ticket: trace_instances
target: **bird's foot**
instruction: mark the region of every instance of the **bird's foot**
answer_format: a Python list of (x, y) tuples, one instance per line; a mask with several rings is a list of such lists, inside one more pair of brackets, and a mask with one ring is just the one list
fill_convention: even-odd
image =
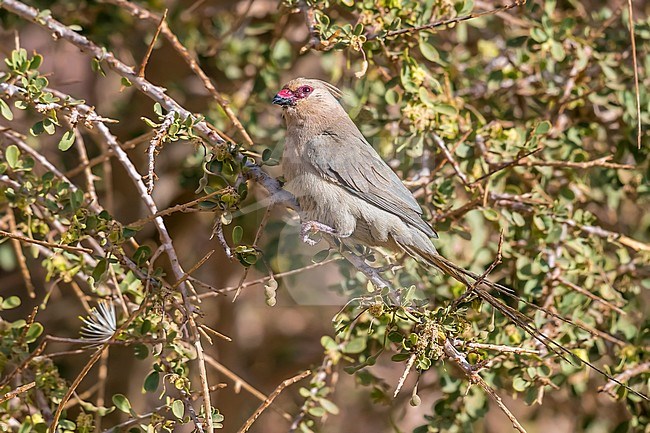
[(319, 241), (310, 238), (310, 233), (316, 233), (320, 232), (332, 235), (338, 237), (347, 237), (351, 234), (341, 234), (335, 229), (325, 224), (315, 221), (308, 221), (301, 224), (301, 229), (300, 234), (304, 242), (311, 246), (316, 245)]

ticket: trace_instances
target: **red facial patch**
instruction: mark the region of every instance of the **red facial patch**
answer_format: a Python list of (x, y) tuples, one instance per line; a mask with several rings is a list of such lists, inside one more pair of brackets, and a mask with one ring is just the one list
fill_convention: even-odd
[(282, 98), (290, 98), (293, 96), (293, 92), (291, 90), (284, 88), (286, 89), (283, 89), (276, 95)]

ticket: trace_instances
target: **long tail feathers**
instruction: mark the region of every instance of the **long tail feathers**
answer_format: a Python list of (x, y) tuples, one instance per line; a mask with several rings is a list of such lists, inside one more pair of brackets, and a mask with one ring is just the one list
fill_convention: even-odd
[(551, 339), (531, 324), (531, 319), (516, 309), (504, 303), (489, 292), (491, 290), (521, 302), (534, 309), (540, 311), (549, 316), (594, 334), (591, 330), (585, 328), (572, 321), (544, 308), (518, 297), (512, 289), (492, 281), (457, 265), (437, 253), (414, 251), (410, 248), (404, 248), (411, 255), (423, 258), (427, 262), (464, 285), (473, 293), (509, 319), (549, 350), (566, 361), (572, 363), (571, 360), (575, 360), (589, 367), (603, 376), (623, 387), (632, 393), (646, 400), (650, 400), (648, 397), (634, 390), (613, 377), (591, 363), (579, 357), (568, 349)]

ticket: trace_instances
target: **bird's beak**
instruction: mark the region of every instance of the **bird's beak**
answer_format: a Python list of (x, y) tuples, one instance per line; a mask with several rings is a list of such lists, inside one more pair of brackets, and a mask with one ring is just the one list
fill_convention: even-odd
[(292, 92), (286, 89), (283, 89), (273, 98), (272, 103), (278, 105), (282, 107), (293, 106), (294, 104), (294, 100)]

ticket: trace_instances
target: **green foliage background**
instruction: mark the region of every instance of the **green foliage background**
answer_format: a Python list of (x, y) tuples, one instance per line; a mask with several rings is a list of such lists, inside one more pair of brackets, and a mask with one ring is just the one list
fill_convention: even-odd
[[(223, 366), (208, 371), (208, 383), (229, 385), (212, 393), (215, 427), (236, 432), (260, 403), (241, 383), (248, 383), (268, 394), (283, 380), (311, 367), (311, 377), (281, 392), (276, 411), (267, 409), (251, 431), (411, 432), (506, 431), (512, 426), (485, 393), (444, 357), (444, 340), (452, 338), (474, 366), (485, 362), (481, 374), (529, 431), (606, 432), (649, 431), (647, 401), (619, 386), (597, 393), (608, 381), (594, 371), (561, 359), (489, 306), (476, 301), (452, 308), (451, 304), (466, 288), (406, 258), (395, 258), (402, 267), (384, 275), (403, 292), (404, 306), (386, 306), (364, 277), (333, 251), (305, 248), (287, 222), (291, 214), (278, 204), (267, 213), (266, 191), (250, 175), (244, 161), (255, 161), (275, 177), (284, 133), (279, 111), (268, 102), (287, 80), (301, 75), (326, 79), (344, 90), (343, 104), (368, 139), (414, 191), (441, 238), (435, 244), (444, 256), (480, 274), (495, 260), (501, 232), (503, 261), (489, 277), (514, 289), (520, 297), (574, 323), (570, 324), (502, 295), (503, 301), (531, 318), (533, 324), (561, 346), (647, 395), (649, 378), (647, 289), (650, 285), (650, 228), (648, 179), (650, 31), (647, 4), (635, 4), (633, 20), (640, 82), (641, 148), (637, 147), (637, 112), (627, 2), (534, 1), (501, 12), (430, 30), (390, 33), (493, 8), (490, 3), (472, 0), (255, 2), (144, 2), (139, 4), (159, 14), (167, 6), (169, 27), (196, 58), (252, 139), (252, 146), (162, 35), (155, 45), (144, 76), (199, 117), (192, 119), (169, 113), (111, 71), (104, 59), (92, 59), (9, 12), (2, 11), (3, 83), (23, 90), (3, 89), (0, 110), (3, 116), (0, 230), (51, 243), (93, 248), (91, 255), (22, 243), (36, 297), (30, 299), (12, 241), (1, 243), (0, 395), (33, 380), (36, 388), (0, 404), (0, 429), (23, 432), (44, 431), (65, 392), (95, 349), (68, 342), (48, 342), (43, 356), (33, 354), (46, 335), (76, 339), (83, 323), (76, 318), (103, 299), (113, 299), (120, 325), (142, 305), (97, 366), (86, 377), (61, 420), (62, 431), (102, 431), (125, 422), (125, 430), (170, 430), (203, 419), (196, 356), (186, 316), (233, 338), (229, 343), (206, 331), (202, 338), (205, 352)], [(91, 160), (109, 154), (104, 138), (89, 124), (69, 125), (69, 114), (82, 98), (101, 115), (119, 121), (108, 124), (142, 175), (147, 173), (147, 145), (155, 133), (163, 131), (155, 161), (154, 199), (161, 210), (208, 195), (194, 213), (172, 212), (164, 219), (186, 271), (213, 249), (218, 251), (191, 275), (203, 302), (188, 313), (167, 259), (156, 254), (161, 241), (151, 222), (133, 223), (149, 214), (127, 173), (114, 157), (93, 167), (98, 202), (92, 201), (77, 150), (81, 142)], [(131, 15), (118, 1), (57, 1), (30, 2), (137, 69), (155, 32), (155, 23)], [(229, 139), (228, 145), (217, 146), (193, 128), (202, 117)], [(236, 260), (228, 261), (218, 240), (210, 238), (214, 220), (220, 221)], [(509, 346), (538, 351), (536, 355), (495, 351), (484, 345)], [(325, 262), (330, 263), (283, 278), (269, 275)], [(372, 265), (387, 265), (382, 254), (358, 250)], [(392, 395), (406, 367), (414, 369), (397, 398)], [(243, 275), (251, 284), (231, 303)], [(36, 150), (50, 166), (21, 147), (20, 142)], [(23, 51), (15, 50), (14, 30), (18, 32)]]

